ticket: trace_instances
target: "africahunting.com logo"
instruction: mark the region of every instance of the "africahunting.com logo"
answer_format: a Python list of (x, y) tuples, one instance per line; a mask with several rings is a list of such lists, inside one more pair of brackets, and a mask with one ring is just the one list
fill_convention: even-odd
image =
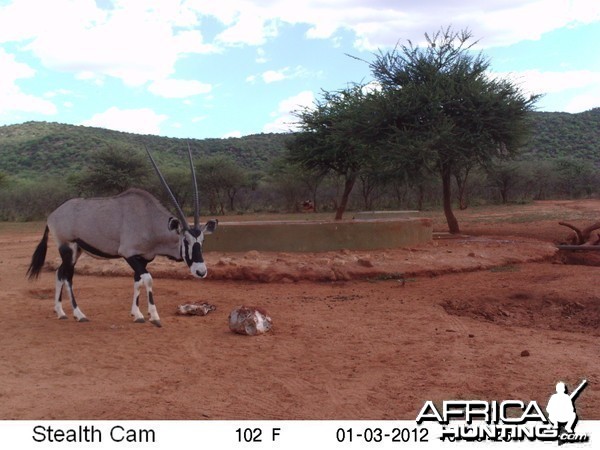
[(426, 401), (416, 419), (417, 424), (435, 422), (443, 426), (440, 440), (449, 442), (464, 441), (558, 441), (559, 445), (576, 442), (588, 442), (590, 438), (588, 434), (578, 433), (574, 430), (578, 420), (575, 406), (575, 402), (587, 384), (587, 380), (583, 380), (570, 394), (564, 382), (557, 382), (556, 392), (550, 396), (544, 413), (536, 401), (525, 402), (518, 400), (491, 401), (475, 400), (456, 400), (444, 401), (439, 410), (432, 401)]

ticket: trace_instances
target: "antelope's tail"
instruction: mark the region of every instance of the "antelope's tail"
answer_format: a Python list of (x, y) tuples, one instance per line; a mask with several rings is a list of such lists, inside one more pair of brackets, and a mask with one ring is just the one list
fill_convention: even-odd
[(46, 256), (47, 250), (47, 246), (49, 230), (48, 226), (46, 226), (44, 234), (40, 242), (36, 248), (32, 256), (31, 263), (27, 271), (27, 275), (30, 280), (38, 278), (44, 264)]

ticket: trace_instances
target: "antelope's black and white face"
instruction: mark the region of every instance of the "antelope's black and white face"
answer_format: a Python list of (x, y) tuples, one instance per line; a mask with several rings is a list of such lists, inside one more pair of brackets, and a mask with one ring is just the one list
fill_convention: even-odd
[(179, 234), (180, 240), (180, 253), (182, 258), (186, 263), (190, 269), (191, 274), (195, 277), (204, 279), (207, 275), (207, 268), (203, 258), (203, 243), (205, 235), (213, 233), (217, 226), (218, 220), (210, 220), (204, 225), (198, 228), (191, 227), (180, 230)]

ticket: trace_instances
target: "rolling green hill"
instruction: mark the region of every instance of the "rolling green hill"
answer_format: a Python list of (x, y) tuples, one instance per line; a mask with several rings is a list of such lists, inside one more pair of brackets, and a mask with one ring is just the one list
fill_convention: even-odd
[[(241, 138), (189, 140), (119, 132), (105, 129), (44, 122), (27, 122), (22, 124), (0, 127), (0, 172), (19, 178), (35, 179), (49, 175), (77, 172), (86, 166), (96, 151), (110, 147), (124, 150), (143, 151), (144, 144), (148, 146), (164, 166), (184, 165), (187, 142), (200, 155), (228, 154), (244, 168), (257, 171), (265, 171), (273, 160), (284, 152), (287, 134), (259, 134), (246, 136)], [(587, 160), (600, 167), (600, 107), (586, 112), (575, 114), (556, 112), (532, 112), (532, 134), (530, 142), (523, 148), (522, 159), (553, 159), (563, 157)]]
[[(118, 132), (105, 129), (43, 122), (28, 122), (23, 124), (0, 127), (0, 220), (19, 221), (41, 219), (66, 200), (75, 196), (97, 196), (124, 189), (118, 176), (112, 181), (101, 158), (123, 152), (132, 166), (128, 166), (126, 179), (139, 167), (143, 173), (151, 172), (143, 146), (150, 149), (167, 176), (178, 177), (185, 173), (185, 180), (171, 178), (170, 182), (180, 194), (181, 200), (185, 203), (187, 183), (187, 144), (194, 150), (196, 163), (204, 156), (226, 156), (234, 160), (243, 169), (234, 186), (226, 187), (237, 177), (222, 166), (204, 175), (208, 181), (203, 188), (204, 207), (212, 214), (251, 211), (296, 211), (299, 203), (312, 196), (321, 211), (335, 208), (339, 187), (334, 176), (319, 180), (318, 187), (297, 174), (275, 169), (274, 162), (285, 153), (289, 134), (257, 134), (240, 138), (191, 140)], [(487, 171), (481, 170), (471, 175), (468, 192), (472, 202), (523, 201), (534, 199), (589, 197), (600, 194), (600, 107), (580, 114), (531, 112), (532, 135), (517, 160)], [(364, 183), (361, 195), (356, 188), (352, 207), (356, 209), (419, 209), (439, 206), (440, 186), (435, 180), (425, 180), (421, 185), (410, 185), (401, 180), (397, 183), (376, 185), (373, 197), (367, 198)], [(155, 191), (156, 196), (163, 192), (155, 184), (144, 185), (143, 177), (138, 173), (137, 185)], [(101, 181), (93, 177), (98, 173)]]
[(523, 150), (523, 157), (530, 159), (568, 157), (592, 161), (600, 168), (600, 107), (585, 112), (574, 114), (559, 112), (535, 112), (532, 116), (532, 132), (531, 141)]
[(0, 127), (0, 171), (16, 177), (35, 178), (49, 174), (72, 173), (85, 167), (95, 152), (110, 147), (121, 150), (142, 152), (145, 144), (162, 164), (174, 166), (187, 163), (186, 151), (188, 142), (196, 154), (205, 155), (228, 154), (244, 168), (259, 171), (265, 170), (274, 157), (282, 154), (288, 134), (263, 134), (251, 135), (240, 138), (190, 140), (119, 132), (106, 129), (44, 122), (27, 122), (22, 124)]

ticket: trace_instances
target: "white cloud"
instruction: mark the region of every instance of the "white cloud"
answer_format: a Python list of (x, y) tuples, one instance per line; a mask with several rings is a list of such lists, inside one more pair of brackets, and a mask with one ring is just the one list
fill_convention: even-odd
[(112, 107), (103, 112), (96, 114), (91, 118), (81, 123), (81, 125), (105, 128), (120, 131), (142, 134), (150, 134), (157, 135), (161, 134), (160, 125), (169, 117), (162, 114), (158, 114), (151, 109), (147, 108), (123, 110), (117, 107)]
[(164, 79), (152, 82), (148, 88), (150, 92), (156, 95), (167, 98), (185, 98), (197, 95), (210, 93), (212, 89), (212, 85), (193, 80)]
[[(18, 0), (0, 8), (0, 43), (7, 42), (28, 40), (43, 35), (59, 33), (66, 29), (71, 29), (70, 25), (66, 28), (69, 22), (81, 22), (86, 25), (102, 19), (105, 13), (97, 8), (94, 0), (54, 0), (50, 2), (41, 2), (37, 0)], [(78, 20), (73, 20), (74, 16)]]
[(105, 81), (105, 77), (103, 75), (95, 73), (91, 71), (83, 70), (75, 74), (75, 78), (78, 80), (88, 81), (99, 87), (104, 85)]
[(266, 53), (264, 49), (260, 48), (258, 48), (256, 53), (256, 57), (255, 62), (258, 64), (263, 64), (269, 61), (270, 60), (266, 57)]
[(54, 90), (44, 93), (44, 97), (47, 98), (54, 98), (58, 96), (63, 96), (72, 95), (73, 93), (70, 89), (59, 88)]
[(28, 94), (22, 91), (17, 82), (18, 79), (30, 78), (35, 75), (35, 71), (28, 65), (17, 61), (13, 55), (8, 53), (0, 47), (0, 115), (23, 112), (28, 113), (38, 113), (46, 115), (52, 115), (57, 113), (57, 108), (53, 103), (45, 99)]
[[(115, 0), (110, 3), (91, 0), (56, 0), (45, 2), (37, 0), (18, 0), (0, 8), (0, 42), (22, 42), (48, 69), (76, 73), (79, 78), (101, 83), (105, 76), (120, 78), (129, 86), (139, 86), (152, 81), (170, 78), (174, 75), (176, 62), (184, 55), (220, 52), (224, 46), (247, 45), (260, 46), (276, 36), (283, 25), (307, 25), (307, 38), (339, 40), (338, 30), (354, 31), (356, 47), (369, 50), (393, 45), (400, 39), (422, 40), (424, 31), (436, 31), (441, 25), (452, 24), (456, 29), (471, 27), (475, 36), (481, 38), (482, 45), (506, 45), (525, 39), (537, 39), (544, 33), (569, 24), (588, 23), (600, 19), (600, 3), (587, 0), (491, 0), (471, 6), (462, 2), (435, 0), (427, 2), (402, 2), (387, 0), (360, 1), (356, 0), (310, 0), (295, 3), (292, 8), (285, 0), (207, 2), (202, 0), (164, 0), (157, 2)], [(202, 32), (205, 17), (216, 18), (224, 27), (212, 43), (205, 42)], [(282, 80), (283, 73), (265, 72), (265, 80)], [(262, 63), (266, 61), (264, 49), (258, 48), (256, 61)]]
[[(541, 98), (540, 103), (549, 102), (545, 109), (550, 105), (550, 110), (563, 111), (574, 113), (585, 111), (600, 106), (600, 72), (585, 70), (574, 70), (561, 72), (555, 71), (526, 70), (524, 71), (507, 73), (503, 72), (495, 72), (488, 74), (492, 77), (506, 79), (519, 86), (526, 95), (533, 94), (548, 95)], [(565, 104), (565, 94), (568, 99)]]
[(575, 113), (586, 111), (600, 106), (600, 88), (594, 87), (588, 90), (584, 93), (580, 95), (577, 95), (570, 100), (567, 104), (564, 109), (566, 112)]
[(274, 119), (263, 127), (263, 132), (270, 133), (287, 132), (297, 130), (297, 119), (292, 112), (300, 110), (303, 108), (314, 106), (315, 98), (312, 91), (303, 91), (296, 95), (283, 100), (279, 104), (277, 110), (271, 114)]
[[(112, 77), (138, 89), (133, 92), (139, 97), (145, 88), (154, 95), (189, 104), (208, 100), (213, 90), (211, 85), (193, 79), (190, 70), (209, 80), (205, 72), (211, 70), (202, 59), (186, 57), (227, 51), (232, 46), (255, 45), (239, 62), (264, 64), (246, 79), (250, 83), (281, 83), (277, 90), (264, 90), (271, 95), (294, 84), (287, 80), (320, 76), (318, 72), (291, 64), (288, 59), (278, 65), (279, 45), (290, 45), (282, 40), (275, 45), (266, 45), (285, 31), (285, 37), (296, 36), (298, 30), (305, 30), (305, 38), (328, 40), (327, 45), (347, 44), (349, 37), (360, 51), (394, 46), (399, 39), (422, 42), (424, 32), (436, 32), (441, 26), (452, 25), (456, 31), (468, 26), (484, 46), (508, 45), (527, 39), (539, 39), (543, 34), (556, 29), (600, 20), (600, 2), (588, 0), (488, 0), (481, 2), (434, 0), (419, 2), (404, 0), (311, 0), (293, 3), (282, 0), (228, 0), (220, 3), (203, 0), (162, 0), (156, 3), (145, 0), (0, 0), (0, 113), (16, 111), (57, 115), (57, 106), (76, 109), (69, 100), (84, 96), (81, 87), (114, 86)], [(526, 91), (550, 94), (570, 90), (569, 110), (577, 110), (598, 101), (592, 87), (600, 85), (597, 73), (591, 71), (545, 72), (531, 70), (515, 74)], [(129, 110), (122, 106), (99, 114), (87, 122), (107, 120), (112, 128), (130, 128), (110, 119), (117, 116), (140, 129), (145, 121), (152, 133), (156, 133), (167, 117), (148, 109)], [(37, 75), (47, 85), (57, 80), (52, 72), (61, 72), (75, 76), (70, 96), (53, 90), (40, 98), (25, 91)], [(283, 101), (272, 115), (272, 122), (264, 126), (266, 130), (288, 131), (296, 119), (288, 113), (308, 98), (309, 107), (315, 97), (308, 90), (304, 99), (293, 97), (293, 108)], [(28, 61), (32, 66), (18, 62), (7, 54), (8, 49), (28, 53), (25, 57), (15, 53), (17, 61)], [(64, 86), (65, 75), (53, 86)], [(317, 87), (304, 83), (297, 90)], [(230, 70), (239, 72), (241, 66), (233, 64)], [(177, 73), (177, 69), (189, 70), (186, 74)], [(182, 125), (190, 120), (177, 118)], [(232, 81), (228, 78), (220, 82), (224, 85)], [(188, 118), (202, 113), (195, 110)]]
[(35, 76), (35, 70), (25, 63), (18, 62), (13, 54), (8, 53), (0, 47), (0, 67), (3, 67), (0, 71), (0, 81), (4, 84), (14, 83), (15, 80), (23, 78), (29, 78)]
[(587, 70), (557, 72), (553, 71), (525, 70), (527, 71), (513, 72), (509, 73), (503, 72), (496, 72), (489, 74), (493, 77), (507, 79), (511, 81), (522, 88), (525, 92), (535, 94), (551, 94), (573, 89), (592, 87), (600, 85), (600, 72), (595, 72)]
[(236, 130), (237, 131), (232, 131), (225, 134), (220, 138), (226, 139), (229, 138), (238, 138), (242, 137), (242, 133), (240, 131)]
[(246, 78), (246, 82), (255, 83), (260, 76), (264, 83), (268, 84), (285, 80), (314, 76), (320, 76), (323, 72), (311, 72), (300, 66), (298, 66), (293, 69), (287, 67), (277, 70), (268, 70), (259, 75), (251, 75)]
[(277, 36), (278, 32), (278, 21), (276, 16), (274, 16), (266, 9), (246, 3), (241, 7), (233, 24), (217, 35), (216, 41), (225, 45), (251, 45), (255, 46), (262, 45), (270, 38)]
[(245, 0), (230, 0), (226, 2), (202, 2), (198, 0), (192, 0), (188, 3), (192, 9), (220, 20), (228, 28), (217, 38), (223, 45), (261, 45), (269, 39), (277, 35), (278, 28), (285, 24), (308, 24), (307, 37), (313, 39), (336, 39), (335, 33), (341, 30), (351, 30), (356, 34), (355, 46), (366, 51), (395, 45), (399, 39), (411, 39), (416, 42), (422, 41), (424, 32), (435, 32), (442, 26), (453, 24), (455, 29), (470, 28), (483, 46), (508, 45), (527, 39), (539, 39), (542, 34), (570, 24), (589, 23), (600, 19), (600, 2), (588, 0), (491, 0), (468, 3), (463, 1), (431, 0), (427, 2), (417, 2), (386, 0), (359, 1), (355, 0), (338, 0), (334, 1), (312, 0), (297, 2), (291, 7), (288, 0), (266, 0), (259, 3)]
[(115, 0), (111, 9), (101, 9), (94, 0), (54, 0), (50, 2), (41, 2), (33, 0), (21, 0), (0, 9), (0, 42), (28, 42), (23, 48), (33, 53), (45, 67), (59, 71), (81, 74), (80, 78), (96, 80), (104, 76), (117, 77), (128, 85), (139, 86), (149, 81), (168, 78), (175, 71), (175, 64), (182, 55), (192, 53), (208, 53), (217, 51), (214, 45), (204, 43), (199, 29), (189, 29), (198, 25), (196, 13), (186, 6), (187, 2), (166, 0), (159, 3), (124, 0)]
[(126, 84), (132, 86), (139, 86), (150, 80), (165, 78), (169, 76), (176, 61), (176, 53), (173, 48), (169, 48), (170, 30), (163, 26), (152, 26), (148, 23), (139, 23), (133, 32), (130, 24), (122, 18), (115, 18), (109, 22), (90, 28), (79, 27), (78, 22), (62, 32), (36, 38), (27, 46), (42, 62), (46, 67), (60, 71), (79, 73), (86, 73), (89, 77), (104, 75), (119, 78)]
[(221, 50), (217, 45), (204, 43), (203, 36), (199, 30), (188, 30), (179, 32), (173, 36), (174, 45), (178, 52), (183, 53), (193, 53), (202, 54), (219, 53)]
[[(451, 24), (457, 29), (469, 27), (485, 46), (510, 44), (525, 39), (537, 39), (544, 33), (569, 24), (590, 23), (600, 19), (600, 2), (585, 0), (490, 0), (480, 4), (434, 0), (427, 2), (401, 2), (389, 0), (360, 1), (356, 0), (310, 0), (295, 3), (292, 8), (285, 0), (207, 2), (202, 0), (164, 0), (157, 2), (114, 0), (110, 5), (92, 0), (57, 0), (42, 2), (38, 0), (18, 0), (0, 8), (0, 42), (24, 42), (26, 49), (34, 53), (47, 68), (74, 73), (97, 82), (104, 76), (116, 77), (133, 86), (171, 77), (175, 72), (175, 64), (184, 54), (203, 54), (221, 51), (223, 46), (248, 45), (260, 46), (278, 35), (279, 29), (286, 24), (307, 25), (307, 38), (339, 40), (338, 30), (354, 31), (356, 47), (369, 50), (394, 45), (398, 39), (422, 40), (424, 31), (436, 31), (440, 26)], [(204, 17), (216, 18), (224, 27), (212, 43), (205, 42), (202, 33)], [(257, 62), (265, 62), (264, 50), (258, 49)]]
[(274, 82), (281, 81), (287, 78), (285, 74), (285, 73), (290, 69), (286, 68), (279, 71), (269, 70), (263, 73), (262, 76), (263, 81), (268, 84)]

